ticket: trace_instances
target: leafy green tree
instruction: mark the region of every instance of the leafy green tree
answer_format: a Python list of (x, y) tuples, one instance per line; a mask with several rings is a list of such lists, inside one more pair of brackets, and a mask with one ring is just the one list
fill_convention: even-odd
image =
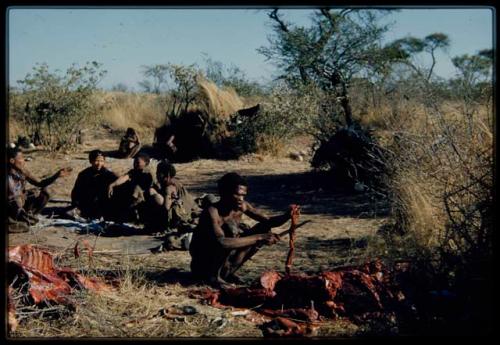
[[(436, 63), (436, 51), (441, 50), (446, 51), (450, 45), (450, 39), (446, 34), (440, 33), (433, 33), (422, 39), (410, 36), (393, 41), (384, 48), (384, 52), (390, 57), (389, 61), (393, 63), (397, 62), (402, 63), (409, 67), (428, 84), (431, 80)], [(415, 63), (414, 57), (422, 53), (428, 53), (431, 58), (431, 65), (427, 68), (423, 68)]]
[(484, 101), (488, 101), (492, 100), (493, 92), (492, 78), (493, 58), (493, 50), (483, 50), (472, 56), (466, 54), (452, 58), (452, 62), (458, 72), (456, 78), (451, 81), (458, 96), (462, 103), (464, 112), (469, 121), (469, 134), (471, 134), (472, 128), (472, 119), (477, 110), (479, 105)]
[(492, 66), (492, 50), (481, 50), (478, 54), (470, 56), (467, 54), (452, 58), (452, 62), (458, 72), (460, 80), (468, 87), (473, 87), (482, 82), (491, 80)]
[(51, 72), (47, 64), (38, 64), (33, 68), (33, 72), (26, 75), (24, 79), (19, 81), (24, 109), (18, 109), (14, 112), (20, 115), (21, 120), (24, 125), (26, 133), (35, 144), (41, 144), (54, 151), (70, 148), (76, 144), (79, 132), (84, 122), (97, 112), (97, 106), (93, 96), (99, 82), (107, 72), (101, 69), (102, 64), (93, 61), (80, 68), (75, 64), (68, 68), (65, 74), (61, 74), (58, 70)]
[(171, 101), (167, 113), (170, 116), (177, 117), (183, 112), (187, 112), (188, 108), (196, 99), (198, 93), (197, 80), (198, 76), (201, 74), (195, 64), (187, 66), (168, 63), (170, 64), (165, 65), (168, 75), (174, 83), (176, 87), (170, 91)]
[(144, 81), (139, 82), (139, 86), (146, 92), (158, 94), (163, 90), (166, 85), (168, 79), (169, 73), (169, 66), (165, 64), (155, 64), (157, 65), (146, 66), (142, 66), (143, 74), (146, 78)]
[(388, 25), (381, 25), (378, 20), (386, 14), (387, 10), (370, 10), (352, 9), (332, 10), (324, 8), (313, 12), (313, 24), (309, 27), (298, 26), (285, 21), (277, 9), (270, 11), (268, 15), (273, 24), (273, 35), (269, 37), (269, 46), (259, 48), (259, 52), (276, 63), (279, 69), (283, 72), (280, 77), (290, 82), (292, 85), (314, 83), (324, 90), (330, 92), (330, 98), (340, 105), (340, 112), (333, 107), (330, 116), (336, 116), (340, 113), (344, 114), (346, 125), (352, 125), (352, 111), (349, 98), (349, 88), (351, 80), (354, 76), (382, 63), (376, 60), (386, 60), (387, 56), (383, 54), (380, 41), (383, 35), (388, 29)]

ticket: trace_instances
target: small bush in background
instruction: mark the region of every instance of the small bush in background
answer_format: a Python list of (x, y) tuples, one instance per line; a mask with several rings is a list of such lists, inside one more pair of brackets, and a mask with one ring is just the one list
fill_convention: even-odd
[(66, 73), (61, 75), (59, 71), (51, 72), (46, 64), (40, 64), (35, 66), (32, 73), (27, 75), (23, 80), (19, 81), (22, 93), (16, 94), (10, 104), (15, 108), (11, 113), (14, 119), (22, 123), (26, 134), (35, 145), (42, 145), (51, 151), (67, 150), (74, 148), (78, 141), (79, 132), (84, 122), (97, 115), (99, 110), (93, 97), (97, 88), (97, 84), (107, 71), (101, 70), (101, 64), (94, 61), (80, 68), (74, 65), (67, 69)]
[(282, 155), (287, 147), (294, 147), (293, 141), (297, 136), (310, 135), (314, 135), (319, 111), (318, 90), (310, 86), (307, 86), (300, 89), (293, 89), (283, 83), (278, 83), (272, 90), (267, 100), (261, 103), (260, 109), (255, 116), (238, 118), (240, 122), (236, 127), (234, 139), (237, 150), (240, 154), (251, 153), (269, 154), (276, 156)]

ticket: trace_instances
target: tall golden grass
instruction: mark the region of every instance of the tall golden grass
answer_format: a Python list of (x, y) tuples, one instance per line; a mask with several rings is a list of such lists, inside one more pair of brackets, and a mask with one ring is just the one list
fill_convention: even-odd
[[(117, 130), (124, 130), (129, 127), (135, 128), (141, 138), (146, 138), (145, 144), (153, 140), (152, 134), (156, 128), (160, 127), (168, 121), (165, 110), (169, 108), (167, 103), (172, 101), (167, 95), (141, 94), (136, 94), (120, 92), (101, 92), (96, 98), (97, 102), (103, 105), (101, 121), (107, 124)], [(189, 106), (188, 111), (200, 110), (210, 117), (225, 120), (231, 115), (240, 109), (244, 107), (244, 102), (233, 89), (220, 89), (212, 82), (202, 78), (198, 78), (197, 83), (198, 91), (197, 96), (193, 103)]]
[(160, 101), (159, 96), (151, 94), (137, 94), (118, 92), (103, 92), (97, 96), (97, 102), (103, 103), (104, 107), (102, 112), (101, 121), (118, 130), (125, 130), (129, 127), (134, 128), (144, 142), (152, 141), (152, 134), (156, 128), (164, 124), (166, 120), (166, 116)]
[(226, 119), (233, 114), (244, 107), (244, 103), (233, 88), (227, 88), (221, 89), (211, 81), (203, 78), (198, 78), (197, 82), (200, 92), (200, 96), (197, 102), (201, 108), (205, 110), (210, 115)]
[[(463, 106), (458, 102), (445, 102), (427, 107), (417, 102), (404, 101), (383, 109), (367, 111), (369, 115), (364, 119), (365, 123), (381, 129), (380, 135), (385, 140), (384, 144), (392, 153), (390, 164), (392, 172), (389, 183), (393, 197), (393, 210), (399, 227), (404, 230), (412, 245), (416, 245), (423, 249), (434, 250), (467, 251), (471, 246), (478, 245), (476, 239), (482, 216), (477, 213), (466, 216), (463, 211), (477, 206), (488, 193), (487, 186), (492, 184), (492, 170), (493, 140), (491, 114), (488, 107), (482, 105), (477, 107), (472, 117), (463, 111)], [(468, 228), (457, 230), (456, 224), (461, 222)], [(468, 220), (463, 217), (471, 217), (476, 220)], [(476, 182), (481, 179), (481, 184)]]

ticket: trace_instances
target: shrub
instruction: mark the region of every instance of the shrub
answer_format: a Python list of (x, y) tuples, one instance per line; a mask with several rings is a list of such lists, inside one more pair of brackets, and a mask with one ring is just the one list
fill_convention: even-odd
[(356, 122), (351, 125), (338, 128), (334, 132), (327, 140), (321, 140), (314, 153), (311, 164), (315, 169), (326, 170), (331, 174), (331, 181), (336, 185), (342, 185), (350, 187), (355, 187), (357, 182), (363, 189), (367, 187), (382, 192), (385, 187), (383, 180), (386, 168), (384, 158), (385, 154), (383, 149), (376, 141), (370, 131), (364, 128)]
[(391, 126), (395, 135), (389, 146), (391, 152), (389, 182), (392, 187), (391, 197), (396, 233), (412, 240), (407, 242), (421, 249), (416, 251), (432, 253), (449, 271), (451, 264), (455, 270), (457, 261), (461, 262), (461, 269), (473, 263), (488, 261), (492, 254), (493, 156), (493, 143), (492, 128), (488, 113), (482, 109), (472, 121), (460, 105), (441, 104), (430, 108), (417, 116), (413, 113), (400, 112), (393, 117)]
[(22, 93), (18, 95), (23, 101), (16, 103), (23, 108), (14, 109), (14, 113), (24, 125), (27, 134), (33, 143), (37, 145), (43, 145), (51, 151), (57, 151), (74, 147), (78, 140), (79, 131), (83, 123), (98, 112), (93, 96), (100, 79), (105, 75), (106, 71), (100, 70), (101, 64), (92, 61), (81, 68), (72, 65), (63, 76), (56, 72), (50, 72), (47, 64), (38, 64), (33, 68), (33, 72), (20, 81)]
[(318, 112), (318, 90), (310, 86), (304, 87), (298, 90), (294, 90), (283, 83), (278, 83), (272, 90), (268, 99), (262, 103), (259, 111), (255, 116), (238, 118), (239, 123), (236, 127), (235, 132), (235, 145), (237, 145), (237, 151), (241, 154), (257, 152), (267, 154), (278, 155), (282, 152), (284, 147), (295, 137), (299, 135), (314, 135), (314, 130)]

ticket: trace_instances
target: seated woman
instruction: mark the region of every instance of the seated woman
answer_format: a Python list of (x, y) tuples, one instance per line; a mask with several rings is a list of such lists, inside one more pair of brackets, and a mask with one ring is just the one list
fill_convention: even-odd
[(133, 128), (127, 128), (126, 134), (122, 138), (118, 149), (120, 157), (125, 158), (132, 158), (138, 153), (141, 148), (141, 144), (140, 143), (139, 138), (136, 132)]

